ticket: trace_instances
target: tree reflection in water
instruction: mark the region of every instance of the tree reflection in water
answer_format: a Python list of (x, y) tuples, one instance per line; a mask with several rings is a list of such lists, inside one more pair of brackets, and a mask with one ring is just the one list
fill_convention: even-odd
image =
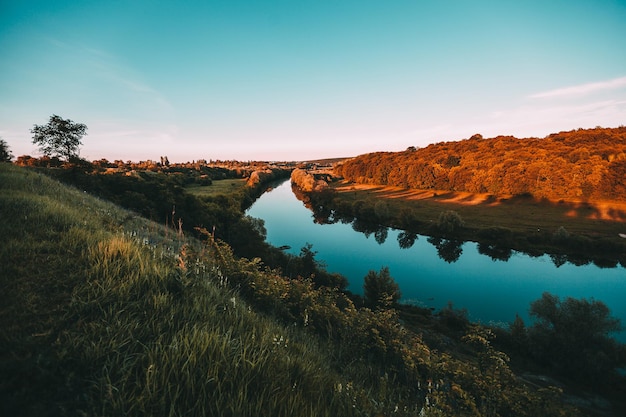
[(426, 239), (430, 243), (437, 249), (438, 256), (443, 260), (448, 263), (453, 263), (457, 261), (462, 253), (462, 249), (463, 241), (452, 239), (446, 239), (438, 237), (430, 237)]
[(504, 247), (500, 245), (492, 243), (484, 243), (478, 242), (478, 251), (479, 253), (490, 257), (494, 261), (508, 261), (512, 255), (512, 251), (510, 248)]
[[(294, 195), (313, 213), (313, 221), (318, 224), (330, 224), (339, 223), (352, 225), (352, 229), (363, 234), (368, 238), (373, 234), (376, 242), (382, 245), (388, 239), (389, 227), (381, 225), (382, 220), (377, 217), (377, 210), (362, 200), (357, 201), (349, 207), (332, 207), (333, 195), (331, 191), (318, 195), (312, 200), (311, 195), (301, 191), (295, 186), (291, 186)], [(547, 254), (557, 268), (567, 263), (580, 266), (592, 263), (601, 268), (615, 268), (621, 265), (626, 267), (625, 263), (611, 256), (591, 258), (587, 255), (584, 247), (570, 253), (549, 253), (531, 248), (526, 250), (512, 249), (513, 245), (510, 231), (502, 228), (491, 228), (479, 231), (478, 235), (483, 238), (477, 247), (479, 253), (489, 257), (494, 261), (508, 262), (516, 250), (534, 258)], [(435, 246), (439, 257), (450, 264), (457, 261), (462, 253), (463, 240), (438, 237), (428, 237), (427, 241)], [(399, 233), (397, 238), (400, 249), (408, 249), (413, 246), (419, 237), (418, 233), (405, 230)], [(398, 225), (415, 224), (416, 220), (410, 211), (404, 211)], [(383, 210), (379, 207), (378, 214)]]
[(418, 235), (416, 233), (405, 231), (403, 231), (399, 233), (397, 238), (399, 246), (402, 249), (408, 249), (412, 247), (418, 239)]

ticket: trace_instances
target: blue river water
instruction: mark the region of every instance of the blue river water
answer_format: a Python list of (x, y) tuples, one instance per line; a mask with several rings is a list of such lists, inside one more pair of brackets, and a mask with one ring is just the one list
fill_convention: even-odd
[[(570, 297), (600, 300), (608, 306), (613, 316), (619, 318), (626, 328), (626, 269), (621, 266), (614, 268), (601, 268), (593, 264), (578, 266), (568, 263), (557, 267), (549, 256), (533, 257), (516, 252), (506, 261), (500, 261), (479, 253), (475, 242), (466, 242), (461, 245), (462, 253), (456, 262), (447, 262), (439, 257), (436, 247), (427, 241), (427, 236), (419, 236), (411, 248), (403, 249), (398, 243), (398, 235), (401, 231), (390, 229), (384, 243), (379, 244), (374, 237), (355, 231), (350, 224), (318, 224), (313, 221), (312, 212), (292, 193), (290, 181), (287, 181), (262, 195), (248, 211), (249, 216), (264, 219), (268, 243), (277, 246), (290, 246), (289, 253), (299, 254), (301, 248), (309, 242), (316, 253), (316, 259), (326, 265), (327, 271), (343, 274), (349, 281), (349, 290), (362, 294), (363, 279), (370, 269), (377, 271), (386, 266), (402, 292), (402, 301), (439, 309), (451, 303), (455, 309), (467, 309), (470, 320), (494, 324), (512, 323), (518, 313), (527, 324), (531, 322), (528, 312), (531, 302), (540, 298), (543, 292), (549, 292), (563, 299)], [(613, 335), (622, 342), (626, 342), (626, 331)]]

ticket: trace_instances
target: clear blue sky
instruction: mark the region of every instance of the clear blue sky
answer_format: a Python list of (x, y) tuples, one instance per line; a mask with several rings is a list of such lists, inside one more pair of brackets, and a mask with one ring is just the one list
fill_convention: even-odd
[(39, 155), (29, 132), (34, 124), (45, 124), (53, 113), (89, 126), (80, 155), (88, 159), (157, 160), (162, 154), (177, 162), (198, 159), (279, 160), (347, 156), (381, 150), (393, 151), (435, 142), (464, 139), (477, 132), (488, 138), (500, 134), (542, 137), (561, 130), (626, 124), (626, 1), (590, 0), (457, 1), (447, 0), (370, 0), (160, 1), (0, 0), (0, 135), (9, 145), (14, 155)]

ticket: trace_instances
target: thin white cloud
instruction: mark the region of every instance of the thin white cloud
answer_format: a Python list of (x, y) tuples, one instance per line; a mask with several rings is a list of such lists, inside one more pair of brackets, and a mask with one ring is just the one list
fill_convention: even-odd
[(572, 86), (538, 93), (531, 95), (530, 98), (553, 98), (577, 96), (585, 95), (587, 94), (605, 90), (615, 90), (626, 86), (626, 76), (614, 79), (603, 81)]
[[(145, 82), (141, 73), (121, 60), (115, 55), (105, 50), (78, 41), (74, 42), (64, 41), (54, 38), (46, 38), (47, 42), (55, 47), (62, 54), (64, 60), (75, 68), (75, 77), (67, 79), (66, 82), (81, 83), (83, 91), (90, 91), (95, 95), (113, 97), (118, 97), (122, 101), (121, 105), (143, 108), (150, 108), (154, 111), (170, 112), (174, 107), (162, 93)], [(55, 53), (50, 62), (54, 63), (59, 59)]]

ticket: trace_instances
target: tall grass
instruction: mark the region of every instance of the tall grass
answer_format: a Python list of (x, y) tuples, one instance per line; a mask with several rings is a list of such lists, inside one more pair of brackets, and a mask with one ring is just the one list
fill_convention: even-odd
[[(253, 416), (309, 415), (313, 416), (364, 415), (376, 408), (365, 400), (367, 391), (356, 387), (349, 397), (336, 388), (349, 382), (333, 368), (323, 346), (294, 326), (285, 326), (255, 312), (227, 285), (218, 264), (183, 265), (178, 253), (185, 242), (168, 240), (164, 230), (123, 210), (27, 170), (0, 163), (0, 197), (2, 245), (0, 249), (0, 283), (2, 287), (0, 372), (8, 377), (3, 380), (0, 392), (0, 415), (160, 415), (175, 416), (248, 415)], [(358, 393), (369, 410), (355, 408), (354, 402)]]
[(264, 270), (258, 260), (235, 259), (228, 247), (210, 239), (207, 247), (112, 205), (23, 168), (0, 164), (0, 290), (0, 415), (43, 416), (78, 415), (111, 416), (329, 416), (418, 415), (492, 415), (479, 410), (486, 394), (491, 402), (525, 415), (536, 406), (545, 415), (560, 415), (558, 398), (533, 397), (512, 379), (508, 367), (490, 359), (499, 357), (486, 342), (487, 362), (480, 367), (470, 359), (469, 351), (463, 350), (463, 361), (425, 346), (420, 337), (403, 329), (394, 311), (357, 310), (346, 296), (330, 289), (315, 289), (310, 281), (289, 280), (276, 271)]
[[(88, 254), (91, 266), (87, 281), (74, 291), (71, 315), (81, 322), (80, 328), (63, 332), (63, 345), (86, 347), (78, 351), (67, 352), (67, 357), (77, 359), (87, 368), (95, 368), (92, 372), (96, 375), (92, 403), (103, 405), (95, 412), (105, 415), (308, 415), (336, 415), (342, 405), (330, 402), (335, 381), (332, 373), (316, 346), (291, 329), (280, 326), (250, 310), (233, 291), (219, 286), (213, 272), (187, 274), (170, 263), (155, 263), (149, 251), (124, 238), (116, 236), (97, 244)], [(98, 343), (93, 343), (94, 335), (102, 335)], [(81, 331), (86, 325), (90, 330), (86, 333)]]

